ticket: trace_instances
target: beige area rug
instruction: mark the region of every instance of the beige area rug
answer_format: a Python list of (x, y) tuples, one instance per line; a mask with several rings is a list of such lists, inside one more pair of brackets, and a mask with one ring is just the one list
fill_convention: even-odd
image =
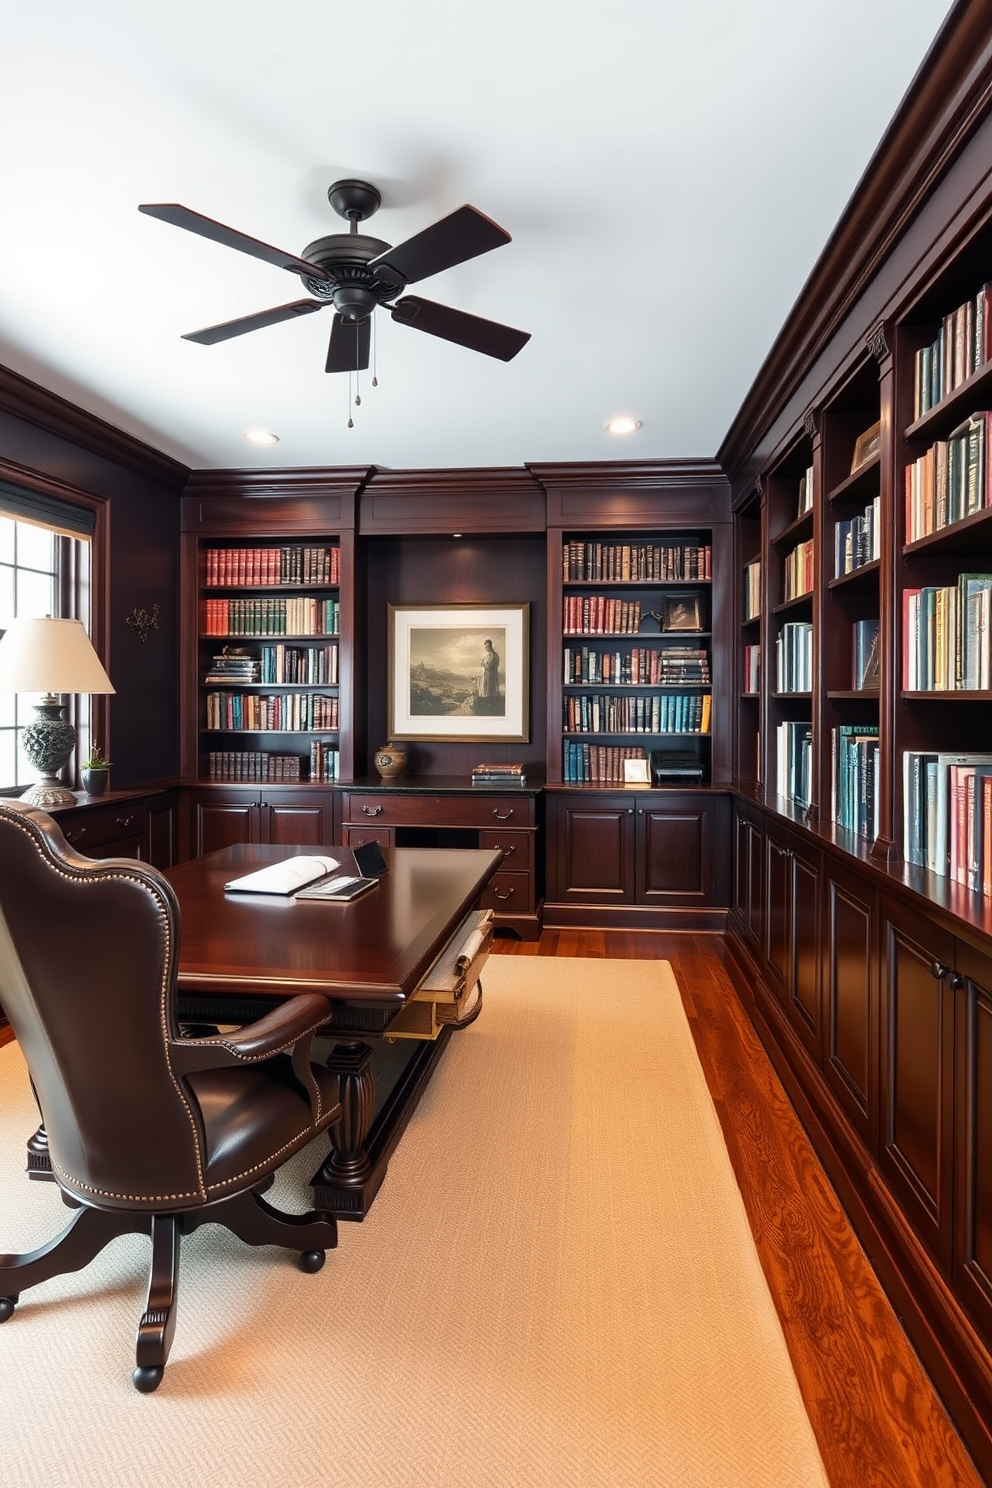
[[(85, 1271), (28, 1291), (0, 1334), (0, 1478), (7, 1488), (159, 1488), (168, 1483), (220, 1488), (724, 1488), (824, 1488), (826, 1481), (670, 969), (664, 962), (494, 957), (487, 966), (483, 1015), (454, 1038), (396, 1153), (368, 1220), (340, 1226), (340, 1245), (314, 1277), (277, 1249), (251, 1250), (210, 1225), (184, 1241), (176, 1340), (160, 1391), (143, 1397), (130, 1386), (134, 1333), (144, 1301), (148, 1241), (120, 1238)], [(33, 1108), (16, 1045), (0, 1050), (0, 1249), (17, 1251), (50, 1236), (65, 1216), (56, 1191), (23, 1176), (23, 1142), (33, 1128)], [(306, 1208), (305, 1181), (319, 1163), (313, 1148), (281, 1175), (276, 1195), (287, 1207)]]

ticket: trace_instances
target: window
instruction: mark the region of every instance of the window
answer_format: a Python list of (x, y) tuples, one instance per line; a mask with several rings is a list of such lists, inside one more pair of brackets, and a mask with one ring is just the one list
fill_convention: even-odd
[[(14, 617), (48, 615), (81, 620), (88, 632), (91, 628), (92, 542), (95, 513), (43, 495), (10, 487), (0, 479), (0, 634)], [(0, 691), (0, 790), (24, 789), (38, 773), (25, 757), (20, 742), (21, 729), (34, 717), (31, 697)], [(78, 730), (82, 748), (90, 736), (90, 698), (67, 698), (66, 716)]]

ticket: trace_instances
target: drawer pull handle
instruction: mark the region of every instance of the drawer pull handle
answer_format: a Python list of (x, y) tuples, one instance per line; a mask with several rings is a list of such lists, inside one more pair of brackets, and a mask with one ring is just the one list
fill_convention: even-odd
[(494, 890), (494, 896), (499, 900), (504, 902), (510, 899), (515, 892), (513, 888), (502, 891), (498, 889)]
[(515, 853), (516, 849), (515, 843), (505, 847), (495, 843), (494, 850), (502, 853), (504, 857), (508, 857)]
[(115, 818), (115, 824), (121, 827), (126, 828), (131, 826), (135, 819), (131, 814), (127, 816)]
[(511, 819), (514, 813), (514, 809), (512, 808), (502, 814), (497, 808), (493, 808), (492, 814), (497, 820), (504, 821)]
[(87, 835), (87, 828), (85, 824), (68, 830), (65, 834), (69, 841), (76, 841), (81, 839)]
[(363, 814), (369, 817), (376, 817), (383, 811), (383, 807), (379, 805), (372, 807), (363, 804), (362, 809)]

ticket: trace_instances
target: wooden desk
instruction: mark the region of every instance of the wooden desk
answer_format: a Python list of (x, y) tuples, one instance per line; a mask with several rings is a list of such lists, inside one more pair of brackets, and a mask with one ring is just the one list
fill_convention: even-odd
[[(375, 889), (347, 905), (224, 892), (224, 882), (254, 869), (313, 848), (241, 844), (175, 866), (167, 874), (178, 896), (183, 919), (178, 979), (180, 1017), (187, 1024), (242, 1023), (258, 1016), (275, 1001), (305, 990), (323, 992), (333, 1005), (327, 1032), (338, 1039), (326, 1063), (339, 1074), (342, 1117), (331, 1129), (331, 1153), (313, 1180), (315, 1205), (348, 1219), (363, 1219), (382, 1180), (391, 1154), (453, 1031), (446, 1027), (435, 1041), (390, 1046), (390, 1087), (377, 1104), (373, 1055), (397, 1015), (500, 865), (500, 852), (475, 849), (385, 849), (388, 870)], [(355, 871), (351, 850), (337, 847), (330, 851), (346, 872)]]

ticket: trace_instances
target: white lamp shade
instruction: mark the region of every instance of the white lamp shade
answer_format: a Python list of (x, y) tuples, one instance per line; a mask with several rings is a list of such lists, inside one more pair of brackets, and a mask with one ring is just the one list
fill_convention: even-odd
[(22, 693), (82, 694), (111, 694), (115, 691), (80, 621), (47, 617), (24, 617), (12, 620), (0, 641), (0, 690)]

